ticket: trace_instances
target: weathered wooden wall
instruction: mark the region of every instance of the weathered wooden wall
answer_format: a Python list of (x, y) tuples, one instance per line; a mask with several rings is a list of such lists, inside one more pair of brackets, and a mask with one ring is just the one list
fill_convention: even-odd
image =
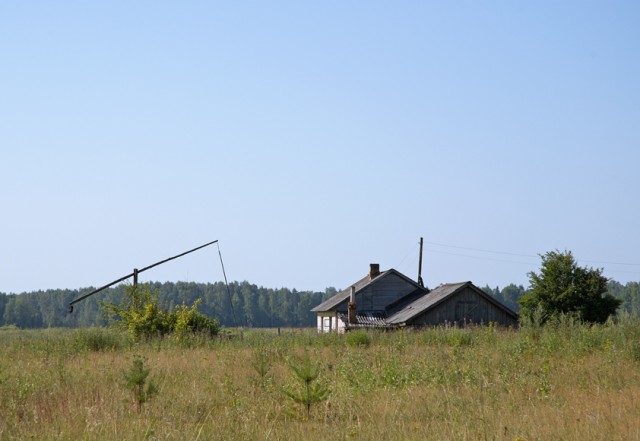
[(429, 310), (413, 319), (407, 324), (416, 326), (433, 325), (455, 322), (459, 325), (466, 323), (484, 323), (495, 322), (504, 325), (517, 325), (517, 320), (513, 316), (503, 309), (499, 307), (470, 287), (466, 288), (446, 299), (441, 303)]
[[(376, 281), (357, 292), (355, 298), (358, 312), (362, 312), (367, 311), (371, 312), (384, 311), (387, 306), (416, 290), (416, 286), (393, 272), (380, 276), (379, 280), (373, 279)], [(337, 307), (337, 312), (347, 313), (347, 302), (345, 301)]]

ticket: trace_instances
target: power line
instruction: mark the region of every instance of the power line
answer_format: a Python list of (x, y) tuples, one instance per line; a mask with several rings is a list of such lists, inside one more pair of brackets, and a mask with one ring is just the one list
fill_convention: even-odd
[(531, 257), (536, 258), (540, 256), (535, 255), (514, 253), (501, 251), (497, 251), (477, 248), (465, 247), (445, 244), (433, 242), (425, 241), (423, 243), (438, 246), (474, 251), (489, 253), (498, 254), (509, 255), (521, 257)]
[(588, 263), (606, 264), (611, 265), (635, 266), (640, 266), (640, 263), (629, 263), (615, 262), (603, 261), (593, 260), (581, 259), (577, 259), (577, 260)]
[[(466, 250), (488, 253), (506, 255), (522, 257), (529, 257), (536, 258), (541, 257), (538, 255), (526, 254), (509, 252), (492, 250), (483, 249), (479, 248), (465, 247), (454, 245), (425, 241), (424, 243), (436, 246)], [(588, 263), (601, 264), (612, 265), (635, 266), (639, 266), (640, 268), (640, 263), (616, 262), (595, 260), (585, 259), (575, 259), (583, 262)], [(475, 257), (473, 256), (466, 256), (469, 257)]]
[(635, 274), (640, 274), (640, 272), (638, 271), (634, 271), (616, 270), (611, 270), (606, 268), (605, 267), (604, 272), (616, 273)]
[(429, 249), (425, 248), (425, 251), (435, 253), (448, 255), (464, 257), (476, 259), (480, 260), (484, 260), (500, 262), (521, 264), (530, 266), (532, 265), (536, 265), (535, 263), (510, 260), (493, 258), (480, 256), (475, 256), (466, 254), (454, 253), (445, 251)]
[(415, 254), (414, 259), (414, 261), (419, 251), (416, 250), (415, 247), (412, 247), (402, 259), (395, 267), (396, 268), (401, 269), (399, 268), (404, 268), (403, 265), (407, 259), (408, 258), (412, 255)]

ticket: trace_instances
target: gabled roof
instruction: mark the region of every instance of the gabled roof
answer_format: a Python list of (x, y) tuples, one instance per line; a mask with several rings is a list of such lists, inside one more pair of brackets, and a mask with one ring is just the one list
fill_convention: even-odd
[(428, 294), (416, 300), (395, 313), (385, 321), (390, 325), (397, 325), (405, 323), (418, 315), (423, 313), (429, 309), (434, 307), (456, 293), (467, 287), (471, 288), (488, 301), (517, 319), (518, 315), (512, 310), (477, 287), (470, 281), (448, 284), (441, 285), (434, 289)]
[(371, 284), (376, 283), (389, 275), (394, 274), (398, 276), (426, 292), (426, 289), (421, 287), (414, 281), (394, 269), (390, 269), (380, 273), (379, 275), (372, 279), (368, 275), (356, 282), (355, 284), (351, 285), (346, 289), (333, 296), (311, 310), (313, 312), (327, 312), (333, 310), (341, 304), (349, 299), (350, 295), (351, 286), (355, 286), (356, 290), (356, 293), (364, 289)]
[[(367, 275), (348, 288), (338, 293), (312, 309), (310, 310), (313, 312), (324, 312), (332, 310), (345, 300), (349, 299), (350, 295), (351, 286), (356, 286), (356, 293), (364, 286), (366, 286), (371, 280), (368, 275)], [(376, 279), (382, 276), (382, 272)]]

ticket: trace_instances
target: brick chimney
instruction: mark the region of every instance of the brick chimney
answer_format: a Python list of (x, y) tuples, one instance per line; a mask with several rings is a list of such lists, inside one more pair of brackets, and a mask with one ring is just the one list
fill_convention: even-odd
[(357, 320), (356, 317), (356, 312), (355, 293), (356, 289), (355, 286), (351, 286), (350, 296), (350, 300), (348, 304), (348, 323), (351, 324), (355, 324)]
[(371, 263), (370, 266), (369, 276), (370, 280), (374, 279), (376, 277), (380, 274), (380, 265), (377, 263)]

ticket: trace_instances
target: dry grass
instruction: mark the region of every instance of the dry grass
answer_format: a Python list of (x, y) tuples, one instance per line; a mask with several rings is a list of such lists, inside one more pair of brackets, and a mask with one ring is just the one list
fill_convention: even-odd
[[(0, 439), (80, 439), (303, 440), (396, 440), (419, 439), (448, 440), (640, 440), (640, 323), (629, 321), (622, 324), (592, 327), (564, 323), (554, 327), (510, 331), (487, 328), (461, 329), (435, 329), (409, 333), (370, 334), (368, 346), (349, 345), (343, 336), (317, 336), (313, 331), (246, 332), (242, 340), (196, 340), (191, 348), (183, 348), (168, 340), (134, 345), (127, 342), (126, 337), (102, 330), (66, 331), (0, 331)], [(313, 408), (311, 418), (281, 392), (295, 382), (288, 366), (306, 351), (322, 365), (320, 380), (332, 390), (329, 399)], [(144, 356), (160, 392), (137, 413), (123, 382), (122, 370), (129, 368), (136, 355)], [(261, 350), (267, 355), (270, 368), (263, 384), (252, 364)]]

